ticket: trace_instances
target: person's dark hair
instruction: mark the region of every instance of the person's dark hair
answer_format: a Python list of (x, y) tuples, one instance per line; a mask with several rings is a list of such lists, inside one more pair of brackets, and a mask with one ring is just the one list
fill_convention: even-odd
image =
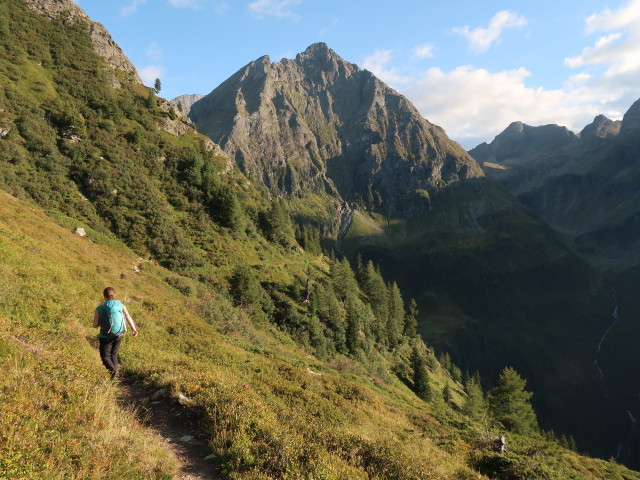
[(107, 299), (114, 299), (115, 297), (115, 292), (114, 288), (110, 287), (106, 287), (103, 292), (104, 298)]

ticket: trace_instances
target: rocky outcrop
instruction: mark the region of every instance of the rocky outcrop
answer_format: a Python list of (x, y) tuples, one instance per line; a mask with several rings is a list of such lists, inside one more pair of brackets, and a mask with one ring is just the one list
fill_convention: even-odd
[[(111, 68), (125, 72), (137, 83), (142, 83), (135, 68), (102, 24), (92, 21), (80, 7), (70, 0), (24, 0), (28, 7), (32, 10), (50, 19), (59, 19), (68, 24), (86, 24), (88, 29), (94, 50), (100, 55)], [(114, 87), (118, 86), (117, 80), (111, 82)]]
[(170, 101), (174, 104), (177, 113), (184, 116), (188, 116), (191, 110), (192, 105), (196, 102), (204, 97), (204, 95), (198, 94), (186, 94), (177, 97)]
[(220, 145), (250, 177), (265, 184), (274, 196), (299, 196), (330, 193), (353, 205), (393, 214), (412, 215), (427, 210), (429, 195), (443, 188), (483, 176), (480, 167), (459, 145), (448, 138), (442, 129), (425, 120), (408, 100), (375, 77), (372, 73), (342, 59), (324, 43), (312, 45), (293, 60), (286, 59), (273, 64), (267, 55), (249, 63), (208, 95), (193, 105), (190, 114), (198, 129)]

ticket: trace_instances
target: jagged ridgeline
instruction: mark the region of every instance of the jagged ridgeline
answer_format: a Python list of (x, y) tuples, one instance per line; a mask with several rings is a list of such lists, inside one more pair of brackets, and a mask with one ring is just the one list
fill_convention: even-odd
[(428, 210), (430, 194), (449, 185), (484, 176), (478, 165), (459, 145), (448, 138), (442, 129), (425, 120), (410, 102), (367, 71), (342, 59), (324, 43), (316, 43), (292, 60), (272, 63), (267, 55), (245, 66), (209, 94), (193, 105), (189, 115), (200, 131), (218, 143), (249, 177), (266, 185), (273, 196), (308, 197), (312, 195), (328, 195), (362, 208), (393, 214), (411, 215)]

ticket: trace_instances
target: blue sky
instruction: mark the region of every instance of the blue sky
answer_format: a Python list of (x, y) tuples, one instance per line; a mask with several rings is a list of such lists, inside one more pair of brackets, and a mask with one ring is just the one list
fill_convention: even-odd
[(462, 0), (447, 2), (422, 0), (237, 0), (75, 0), (94, 21), (102, 22), (136, 67), (146, 84), (151, 85), (156, 77), (162, 80), (162, 96), (170, 99), (185, 93), (208, 93), (244, 65), (266, 53), (274, 61), (293, 57), (314, 42), (326, 42), (339, 56), (369, 70), (411, 100), (426, 119), (443, 127), (449, 136), (468, 148), (492, 139), (516, 119), (531, 125), (557, 123), (578, 132), (599, 113), (618, 120), (640, 95), (640, 0), (567, 2), (543, 0), (522, 2)]

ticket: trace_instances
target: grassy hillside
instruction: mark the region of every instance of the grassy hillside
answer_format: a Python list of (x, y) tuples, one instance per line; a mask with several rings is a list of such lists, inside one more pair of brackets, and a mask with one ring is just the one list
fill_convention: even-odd
[[(453, 388), (453, 407), (439, 400), (423, 403), (392, 373), (393, 365), (381, 358), (374, 364), (339, 355), (330, 362), (322, 362), (267, 323), (253, 323), (242, 310), (234, 309), (225, 298), (194, 283), (190, 297), (168, 285), (176, 275), (150, 262), (143, 263), (139, 272), (140, 258), (123, 245), (92, 230), (83, 239), (72, 232), (68, 218), (60, 224), (47, 217), (42, 211), (2, 193), (0, 204), (0, 250), (2, 257), (0, 316), (0, 361), (4, 373), (0, 385), (4, 400), (1, 409), (0, 478), (172, 478), (175, 467), (152, 433), (139, 426), (131, 412), (123, 411), (117, 401), (120, 386), (108, 382), (96, 350), (95, 331), (89, 325), (103, 285), (113, 285), (137, 322), (142, 335), (126, 338), (120, 353), (126, 373), (190, 398), (202, 416), (202, 425), (223, 468), (234, 478), (328, 478), (361, 479), (478, 478), (477, 468), (514, 473), (479, 478), (605, 478), (607, 470), (618, 470), (624, 479), (640, 478), (637, 474), (607, 462), (580, 457), (540, 438), (508, 435), (510, 454), (496, 459), (486, 442), (500, 431), (489, 432), (457, 412), (464, 392), (435, 364), (429, 375), (436, 390), (446, 382)], [(107, 461), (104, 451), (116, 451)]]
[[(8, 0), (0, 5), (0, 244), (0, 363), (4, 374), (0, 380), (0, 479), (173, 478), (179, 469), (170, 451), (117, 400), (125, 393), (118, 384), (109, 383), (97, 356), (95, 333), (89, 326), (103, 287), (112, 284), (139, 324), (141, 337), (125, 339), (121, 354), (127, 376), (187, 398), (222, 469), (236, 479), (342, 479), (601, 478), (611, 472), (630, 479), (639, 476), (614, 464), (578, 456), (535, 432), (528, 436), (508, 433), (509, 453), (496, 455), (488, 444), (505, 431), (487, 417), (473, 420), (461, 413), (467, 398), (463, 388), (436, 361), (431, 350), (401, 328), (406, 310), (380, 300), (395, 290), (383, 281), (380, 299), (364, 292), (346, 261), (332, 260), (321, 253), (317, 225), (292, 225), (286, 204), (267, 198), (262, 187), (251, 183), (204, 138), (182, 125), (166, 102), (122, 72), (112, 71), (92, 49), (86, 25), (47, 20), (26, 9), (22, 0)], [(431, 395), (427, 402), (414, 395), (413, 347), (424, 356)], [(325, 218), (331, 214), (320, 196), (314, 204), (293, 205), (303, 219)], [(77, 226), (87, 229), (87, 238), (73, 234)]]

